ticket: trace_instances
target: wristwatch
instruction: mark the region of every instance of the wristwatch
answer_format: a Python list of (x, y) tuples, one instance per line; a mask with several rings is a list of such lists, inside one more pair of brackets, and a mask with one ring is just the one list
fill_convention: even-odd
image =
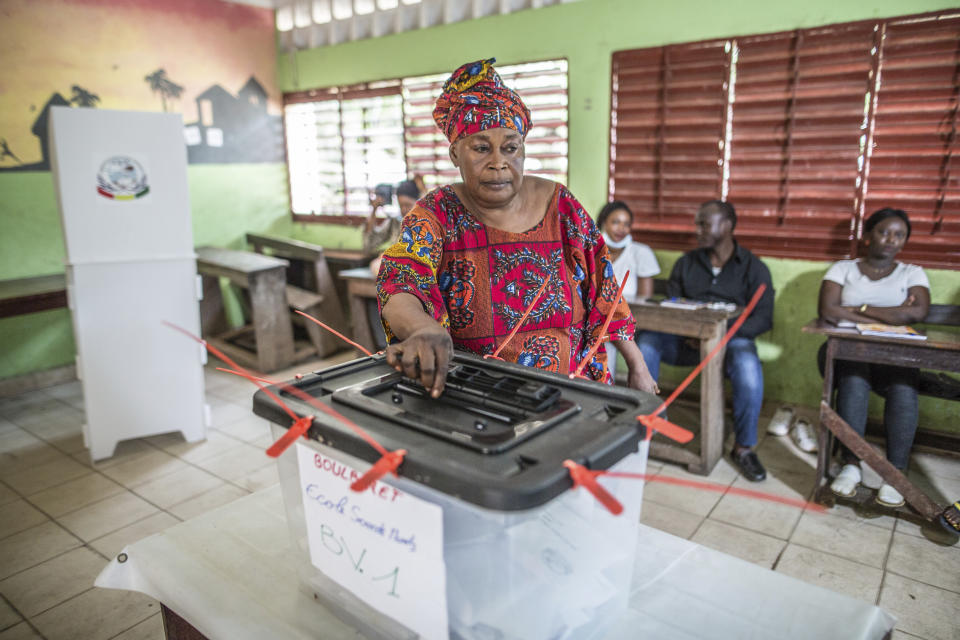
[(861, 313), (865, 313), (867, 309), (868, 305), (869, 304), (863, 303), (859, 308), (859, 312)]

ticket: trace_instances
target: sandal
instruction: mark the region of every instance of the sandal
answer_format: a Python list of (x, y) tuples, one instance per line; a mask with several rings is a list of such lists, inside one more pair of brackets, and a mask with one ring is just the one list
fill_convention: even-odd
[(946, 507), (937, 518), (938, 521), (943, 528), (949, 532), (955, 534), (960, 534), (960, 500)]
[(793, 440), (799, 449), (807, 453), (813, 453), (817, 451), (818, 447), (817, 437), (813, 427), (807, 419), (803, 418), (798, 418), (790, 432)]
[(792, 407), (784, 405), (777, 409), (770, 421), (767, 428), (767, 432), (772, 435), (781, 436), (787, 435), (791, 423), (794, 417), (794, 411)]
[(848, 498), (856, 496), (857, 488), (861, 480), (861, 471), (859, 466), (852, 464), (846, 464), (832, 482), (830, 486), (831, 491), (839, 496)]
[(884, 483), (878, 490), (875, 500), (879, 504), (886, 507), (896, 508), (904, 505), (905, 501), (903, 497), (895, 488), (888, 484)]

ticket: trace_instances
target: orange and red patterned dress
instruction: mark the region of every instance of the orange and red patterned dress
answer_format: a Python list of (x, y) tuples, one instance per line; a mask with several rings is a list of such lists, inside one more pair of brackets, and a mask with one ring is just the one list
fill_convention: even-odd
[[(405, 292), (419, 298), (426, 312), (450, 332), (455, 348), (479, 355), (492, 354), (506, 338), (547, 280), (548, 284), (527, 320), (499, 355), (506, 360), (563, 374), (575, 370), (597, 340), (607, 314), (614, 305), (618, 287), (606, 247), (592, 219), (567, 189), (557, 184), (544, 218), (533, 228), (516, 234), (485, 226), (467, 210), (450, 185), (427, 193), (404, 219), (398, 241), (385, 252), (378, 276), (378, 291), (381, 310), (392, 295)], [(628, 306), (621, 300), (606, 332), (616, 340), (632, 340), (636, 328)], [(609, 382), (605, 349), (599, 348), (583, 372), (590, 379)], [(397, 342), (386, 320), (383, 325), (389, 342)]]

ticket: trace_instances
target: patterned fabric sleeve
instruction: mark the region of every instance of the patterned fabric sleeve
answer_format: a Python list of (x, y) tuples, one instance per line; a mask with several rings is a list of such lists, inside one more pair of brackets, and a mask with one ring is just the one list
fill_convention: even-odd
[(386, 250), (379, 270), (377, 282), (381, 318), (388, 343), (398, 342), (398, 338), (392, 332), (387, 321), (382, 318), (382, 310), (391, 296), (401, 293), (412, 294), (420, 300), (426, 313), (430, 315), (445, 328), (449, 328), (449, 320), (444, 301), (437, 283), (437, 273), (442, 253), (443, 231), (435, 213), (418, 206), (403, 218), (397, 242)]
[[(562, 224), (567, 241), (575, 248), (575, 259), (582, 259), (586, 274), (581, 290), (585, 313), (584, 339), (580, 356), (584, 356), (597, 340), (601, 339), (600, 331), (605, 320), (612, 307), (616, 307), (607, 331), (614, 341), (632, 340), (635, 332), (635, 323), (627, 302), (615, 300), (620, 283), (616, 279), (608, 250), (596, 225), (573, 195), (563, 188), (558, 203)], [(605, 350), (599, 349), (597, 354), (603, 354)]]

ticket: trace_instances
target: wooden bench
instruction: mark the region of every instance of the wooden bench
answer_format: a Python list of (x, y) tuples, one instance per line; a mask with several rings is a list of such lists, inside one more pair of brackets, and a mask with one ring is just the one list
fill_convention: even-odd
[[(312, 316), (343, 333), (348, 334), (349, 330), (345, 317), (343, 305), (337, 291), (328, 263), (325, 249), (320, 246), (297, 240), (247, 233), (245, 238), (258, 254), (267, 254), (287, 260), (289, 264), (286, 274), (287, 280), (287, 300), (290, 307)], [(335, 336), (314, 323), (294, 314), (292, 318), (295, 325), (303, 327), (315, 349), (318, 356), (323, 357), (344, 349), (345, 345)]]
[(66, 284), (66, 277), (64, 273), (50, 275), (12, 279), (0, 280), (0, 318), (5, 318), (59, 308), (67, 307)]
[[(46, 311), (66, 308), (68, 304), (65, 273), (50, 275), (0, 280), (0, 318), (9, 318)], [(74, 364), (70, 364), (0, 379), (0, 398), (9, 397), (29, 391), (71, 381), (76, 379), (76, 368)]]
[[(209, 342), (242, 365), (263, 372), (274, 371), (291, 365), (295, 358), (292, 326), (289, 317), (286, 288), (286, 275), (287, 261), (254, 253), (209, 247), (199, 247), (197, 251), (197, 266), (203, 280), (203, 298), (201, 302), (201, 320), (202, 332)], [(249, 292), (252, 320), (253, 343), (248, 340), (251, 330), (250, 325), (233, 330), (228, 327), (219, 280), (221, 276)]]

